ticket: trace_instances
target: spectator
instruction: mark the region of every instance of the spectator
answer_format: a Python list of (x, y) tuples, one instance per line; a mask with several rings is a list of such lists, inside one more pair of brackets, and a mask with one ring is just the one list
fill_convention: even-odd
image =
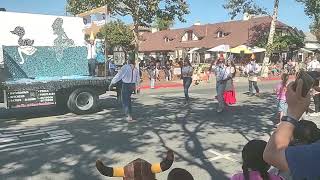
[(314, 122), (305, 120), (301, 120), (298, 124), (298, 128), (295, 129), (293, 134), (294, 138), (292, 145), (305, 145), (314, 143), (319, 140), (320, 140), (320, 131), (317, 127), (317, 126)]
[(274, 174), (269, 174), (268, 171), (270, 169), (270, 165), (267, 164), (263, 159), (263, 152), (266, 146), (267, 142), (260, 140), (252, 140), (247, 143), (244, 147), (242, 151), (242, 155), (243, 163), (242, 168), (243, 172), (235, 175), (230, 179), (233, 180), (279, 180), (283, 179), (279, 176), (273, 175)]
[(278, 84), (274, 90), (276, 94), (277, 98), (277, 109), (279, 117), (279, 123), (280, 123), (283, 116), (283, 115), (287, 114), (287, 109), (286, 96), (285, 96), (287, 88), (289, 77), (289, 75), (284, 73), (281, 78), (282, 81)]
[(116, 65), (115, 65), (113, 60), (109, 62), (109, 66), (110, 76), (114, 76), (115, 74), (116, 69)]
[[(315, 78), (316, 80), (314, 84), (314, 86), (312, 90), (312, 94), (315, 106), (315, 110), (314, 113), (311, 113), (310, 116), (315, 117), (320, 116), (320, 96), (319, 87), (320, 89), (319, 84), (319, 79)], [(319, 72), (315, 71), (313, 71), (308, 73), (312, 75), (313, 76), (317, 76), (318, 73), (319, 75)]]
[(170, 76), (171, 70), (171, 66), (169, 61), (167, 61), (166, 60), (164, 69), (165, 77), (166, 81), (170, 81), (171, 79), (171, 74)]
[(320, 142), (318, 141), (312, 144), (305, 145), (291, 146), (289, 148), (289, 143), (293, 137), (294, 131), (298, 124), (299, 120), (303, 114), (309, 106), (310, 102), (310, 93), (305, 97), (302, 96), (303, 82), (301, 79), (297, 81), (297, 87), (295, 92), (293, 89), (293, 83), (288, 85), (288, 89), (286, 94), (288, 106), (288, 116), (284, 116), (281, 123), (271, 137), (268, 143), (264, 152), (264, 160), (275, 167), (282, 171), (290, 171), (293, 178), (298, 180), (303, 179), (313, 180), (314, 179), (319, 179), (320, 175), (319, 167), (320, 161)]
[(170, 68), (169, 72), (170, 76), (170, 80), (173, 80), (174, 72), (174, 68), (173, 61), (171, 60), (169, 60)]
[[(320, 138), (320, 131), (317, 127), (317, 126), (314, 122), (305, 120), (300, 120), (302, 121), (299, 121), (297, 128), (296, 127), (293, 133), (293, 139), (291, 143), (290, 141), (290, 146), (305, 145), (313, 143), (319, 140)], [(280, 175), (279, 174), (287, 180), (292, 180), (292, 176), (291, 176), (290, 172), (282, 172), (275, 168), (272, 168), (272, 169), (268, 171), (278, 175)]]
[(174, 168), (176, 169), (171, 170), (169, 174), (168, 173), (168, 177), (167, 180), (194, 180), (193, 176), (186, 170), (184, 169), (178, 168)]
[(320, 64), (316, 57), (317, 56), (313, 56), (311, 62), (310, 61), (307, 65), (307, 71), (316, 71), (318, 67)]

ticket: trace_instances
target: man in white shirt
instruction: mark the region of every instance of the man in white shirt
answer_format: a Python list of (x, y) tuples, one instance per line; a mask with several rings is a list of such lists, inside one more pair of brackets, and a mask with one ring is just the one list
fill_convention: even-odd
[(319, 61), (318, 61), (316, 56), (314, 56), (311, 62), (308, 63), (307, 67), (307, 71), (317, 71), (318, 66), (320, 65)]
[(95, 76), (96, 74), (96, 49), (94, 44), (94, 40), (90, 40), (87, 44), (88, 55), (87, 56), (89, 72), (90, 77), (91, 76)]
[(122, 82), (121, 99), (125, 115), (127, 116), (127, 121), (130, 122), (135, 122), (132, 118), (132, 109), (131, 96), (132, 94), (135, 90), (138, 85), (140, 80), (139, 71), (135, 66), (135, 61), (136, 60), (132, 59), (130, 61), (129, 59), (129, 64), (124, 65), (121, 69), (115, 76), (112, 80), (109, 88), (110, 90), (111, 86), (122, 80)]
[(256, 91), (256, 94), (258, 97), (259, 93), (259, 88), (257, 83), (258, 77), (258, 73), (259, 73), (261, 69), (259, 65), (256, 62), (254, 54), (253, 54), (251, 58), (251, 62), (246, 66), (246, 73), (248, 74), (249, 86), (249, 92), (251, 96), (254, 95), (253, 91), (253, 87), (252, 87), (253, 85)]
[(219, 113), (223, 111), (225, 106), (224, 97), (224, 92), (226, 87), (226, 83), (229, 77), (230, 72), (229, 71), (227, 67), (225, 66), (224, 62), (224, 58), (225, 57), (221, 56), (220, 57), (217, 61), (215, 68), (216, 80), (216, 89), (217, 93), (218, 105), (217, 112)]

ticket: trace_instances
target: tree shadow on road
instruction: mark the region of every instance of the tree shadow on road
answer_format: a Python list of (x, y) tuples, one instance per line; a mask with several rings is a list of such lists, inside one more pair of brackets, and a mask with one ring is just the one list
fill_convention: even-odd
[[(138, 122), (134, 124), (129, 124), (123, 120), (122, 112), (115, 100), (105, 99), (102, 104), (106, 110), (90, 115), (77, 116), (69, 114), (57, 117), (57, 122), (51, 122), (48, 126), (56, 125), (60, 128), (68, 130), (74, 137), (72, 140), (65, 142), (22, 150), (4, 152), (0, 161), (3, 166), (0, 172), (5, 179), (18, 179), (24, 177), (31, 177), (45, 179), (46, 174), (51, 179), (70, 179), (93, 179), (102, 178), (95, 169), (95, 160), (100, 158), (109, 165), (123, 166), (137, 158), (143, 158), (151, 162), (160, 161), (167, 149), (172, 149), (176, 156), (176, 164), (183, 165), (194, 174), (195, 179), (200, 179), (199, 174), (207, 174), (212, 179), (226, 180), (229, 174), (222, 168), (217, 168), (214, 163), (210, 162), (207, 150), (212, 148), (221, 152), (226, 151), (240, 154), (242, 146), (231, 147), (224, 142), (229, 139), (221, 139), (224, 141), (208, 141), (211, 136), (221, 133), (239, 134), (244, 137), (244, 141), (262, 137), (270, 133), (273, 127), (267, 120), (273, 112), (273, 100), (267, 93), (263, 100), (247, 100), (229, 108), (226, 113), (220, 114), (215, 113), (215, 102), (206, 98), (194, 98), (190, 106), (182, 106), (182, 97), (172, 97), (160, 96), (154, 97), (154, 103), (148, 105), (138, 98), (134, 103), (134, 114)], [(1, 127), (9, 127), (17, 125), (18, 121), (10, 123), (1, 121)], [(165, 175), (158, 175), (165, 179)], [(198, 175), (198, 169), (202, 170)]]

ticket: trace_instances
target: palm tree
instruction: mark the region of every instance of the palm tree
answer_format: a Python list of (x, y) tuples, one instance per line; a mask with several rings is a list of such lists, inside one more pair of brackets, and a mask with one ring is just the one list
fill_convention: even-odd
[(262, 69), (261, 74), (262, 77), (268, 77), (268, 67), (270, 59), (271, 53), (272, 53), (270, 49), (271, 45), (273, 44), (274, 36), (275, 36), (276, 24), (278, 16), (279, 4), (279, 0), (275, 0), (274, 3), (273, 14), (270, 29), (269, 38), (268, 36), (267, 51), (265, 57), (263, 61)]

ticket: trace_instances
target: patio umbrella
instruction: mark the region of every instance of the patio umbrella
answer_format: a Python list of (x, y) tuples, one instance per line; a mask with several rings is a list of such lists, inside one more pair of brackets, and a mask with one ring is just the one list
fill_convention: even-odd
[(267, 51), (266, 50), (266, 49), (258, 47), (254, 46), (256, 47), (254, 47), (251, 49), (253, 53), (258, 53)]
[(236, 54), (241, 54), (242, 51), (244, 54), (252, 54), (253, 52), (250, 47), (249, 47), (245, 45), (241, 45), (239, 46), (238, 46), (234, 48), (230, 49), (230, 52)]
[(229, 52), (230, 50), (230, 46), (228, 45), (222, 44), (224, 45), (220, 45), (215, 47), (208, 50), (206, 51), (215, 52)]

